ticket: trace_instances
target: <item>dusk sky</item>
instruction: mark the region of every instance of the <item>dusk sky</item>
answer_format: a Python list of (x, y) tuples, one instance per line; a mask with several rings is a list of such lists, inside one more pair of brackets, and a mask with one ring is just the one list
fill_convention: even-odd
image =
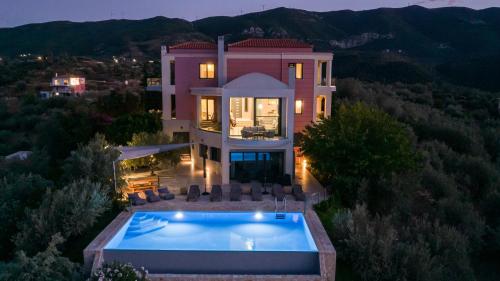
[(379, 1), (373, 0), (241, 0), (212, 0), (208, 1), (194, 0), (0, 0), (0, 27), (8, 27), (26, 24), (59, 20), (84, 21), (92, 21), (123, 18), (132, 19), (140, 19), (158, 16), (175, 17), (194, 20), (210, 16), (223, 15), (233, 16), (245, 13), (260, 11), (283, 6), (291, 8), (307, 9), (313, 11), (326, 11), (347, 9), (356, 10), (363, 10), (381, 7), (401, 7), (415, 4), (430, 8), (450, 6), (464, 6), (476, 9), (481, 9), (489, 7), (500, 7), (500, 0), (383, 0)]

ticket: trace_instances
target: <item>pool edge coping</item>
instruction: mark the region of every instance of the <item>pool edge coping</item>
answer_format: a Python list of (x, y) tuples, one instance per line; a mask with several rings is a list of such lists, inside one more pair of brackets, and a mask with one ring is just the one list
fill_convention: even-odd
[[(304, 216), (319, 253), (320, 275), (236, 275), (224, 274), (218, 275), (188, 274), (151, 274), (150, 277), (152, 281), (175, 280), (204, 280), (208, 281), (215, 280), (302, 280), (323, 280), (334, 281), (336, 268), (336, 252), (317, 214), (311, 209), (308, 208)], [(105, 227), (83, 251), (84, 259), (84, 267), (87, 272), (92, 272), (101, 266), (103, 262), (103, 250), (106, 245), (136, 211), (142, 210), (134, 210), (132, 211), (123, 211), (109, 224)], [(211, 211), (209, 210), (188, 210), (191, 211)], [(223, 210), (228, 212), (240, 210)]]

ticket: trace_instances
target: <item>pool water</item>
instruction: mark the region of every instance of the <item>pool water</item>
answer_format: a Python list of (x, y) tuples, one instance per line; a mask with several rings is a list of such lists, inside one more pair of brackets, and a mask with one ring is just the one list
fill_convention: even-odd
[(163, 211), (161, 212), (136, 212), (108, 243), (104, 249), (133, 250), (226, 251), (246, 251), (250, 252), (269, 251), (318, 252), (302, 213), (287, 213), (283, 219), (277, 218), (275, 213), (248, 212), (179, 212)]

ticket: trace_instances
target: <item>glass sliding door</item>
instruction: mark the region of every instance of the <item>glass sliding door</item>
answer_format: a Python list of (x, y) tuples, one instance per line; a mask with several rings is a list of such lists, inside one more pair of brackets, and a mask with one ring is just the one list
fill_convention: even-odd
[(210, 131), (221, 132), (221, 123), (219, 119), (218, 106), (218, 99), (215, 97), (202, 97), (200, 100), (199, 111), (200, 109), (199, 124), (199, 128)]
[(280, 135), (281, 123), (281, 99), (277, 98), (255, 98), (255, 122), (257, 126), (262, 126), (268, 131), (274, 131), (275, 135)]
[(258, 180), (262, 182), (270, 182), (268, 183), (276, 182), (284, 173), (284, 152), (257, 152), (249, 151), (241, 152), (230, 152), (230, 180), (236, 180), (243, 183), (252, 180)]

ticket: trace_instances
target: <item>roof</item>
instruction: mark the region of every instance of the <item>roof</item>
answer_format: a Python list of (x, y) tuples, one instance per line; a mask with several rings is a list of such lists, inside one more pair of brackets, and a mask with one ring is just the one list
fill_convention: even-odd
[(251, 38), (245, 40), (233, 43), (228, 45), (228, 47), (235, 48), (312, 48), (313, 46), (307, 43), (299, 41), (295, 39), (261, 39)]
[(169, 47), (169, 49), (217, 49), (217, 45), (213, 43), (209, 42), (205, 42), (200, 41), (196, 42), (186, 42), (174, 45)]

